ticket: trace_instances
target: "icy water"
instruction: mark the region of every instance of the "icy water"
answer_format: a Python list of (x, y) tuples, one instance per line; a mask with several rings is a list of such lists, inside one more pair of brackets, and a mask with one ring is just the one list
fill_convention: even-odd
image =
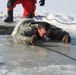
[(40, 46), (31, 46), (27, 45), (15, 44), (12, 39), (11, 37), (4, 36), (0, 35), (0, 75), (76, 75), (76, 45), (75, 41), (76, 41), (75, 39), (73, 39), (71, 44), (67, 46), (66, 45), (62, 43), (52, 42), (38, 42), (38, 45)]

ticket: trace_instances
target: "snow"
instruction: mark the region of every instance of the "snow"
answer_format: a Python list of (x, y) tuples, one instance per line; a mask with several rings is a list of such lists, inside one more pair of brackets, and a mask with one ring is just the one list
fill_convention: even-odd
[(41, 74), (48, 75), (50, 74), (55, 75), (76, 75), (76, 66), (72, 65), (71, 66), (69, 65), (48, 65), (50, 66), (40, 67), (42, 66), (31, 68), (20, 68), (20, 67), (11, 71), (10, 69), (10, 71), (6, 70), (0, 71), (0, 75), (4, 75), (2, 74), (7, 75), (43, 75)]
[[(70, 64), (66, 65), (53, 65), (41, 66), (29, 68), (25, 68), (21, 67), (20, 66), (15, 68), (16, 69), (11, 70), (5, 68), (8, 66), (0, 66), (1, 67), (0, 70), (0, 75), (51, 75), (49, 74), (54, 75), (76, 75), (76, 65)], [(52, 11), (48, 10), (50, 11), (37, 11), (36, 13), (36, 17), (35, 15), (34, 20), (39, 21), (45, 21), (58, 27), (64, 29), (62, 30), (68, 31), (71, 36), (72, 40), (72, 44), (71, 42), (72, 46), (74, 44), (76, 47), (76, 15), (66, 15), (62, 14)], [(23, 19), (22, 14), (23, 13), (16, 11), (18, 12), (14, 12), (14, 21), (17, 23), (21, 20)], [(0, 11), (0, 22), (1, 22), (7, 17), (7, 13), (5, 12)], [(5, 64), (4, 62), (3, 64), (3, 59), (0, 55), (0, 65)], [(13, 62), (11, 60), (10, 63), (12, 62), (12, 63), (13, 65), (17, 64), (18, 66), (18, 63), (14, 61)], [(4, 45), (0, 44), (0, 48), (3, 48), (2, 46)], [(3, 39), (3, 41), (7, 41), (5, 43), (7, 42), (8, 44), (7, 40)], [(0, 50), (1, 52), (1, 49)]]

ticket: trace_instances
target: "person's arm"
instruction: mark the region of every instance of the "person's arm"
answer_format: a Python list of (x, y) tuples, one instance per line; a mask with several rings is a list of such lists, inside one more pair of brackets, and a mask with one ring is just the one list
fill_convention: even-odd
[[(25, 44), (30, 44), (34, 43), (36, 39), (36, 37), (35, 33), (36, 33), (33, 29), (32, 31), (32, 27), (26, 27), (24, 31), (24, 29), (22, 30), (18, 30), (20, 31), (16, 34), (15, 34), (14, 38), (15, 42)], [(34, 32), (33, 33), (33, 31), (34, 31)]]
[(71, 38), (68, 32), (64, 31), (63, 37), (62, 38), (62, 42), (65, 43), (71, 43)]
[(71, 42), (71, 38), (68, 32), (65, 31), (60, 28), (55, 28), (57, 29), (52, 30), (52, 34), (53, 33), (51, 37), (55, 38), (54, 39), (54, 40), (59, 41), (61, 41), (65, 43), (70, 43)]
[(29, 44), (28, 40), (30, 40), (30, 37), (24, 36), (25, 35), (16, 34), (14, 38), (15, 42), (18, 43), (25, 44)]

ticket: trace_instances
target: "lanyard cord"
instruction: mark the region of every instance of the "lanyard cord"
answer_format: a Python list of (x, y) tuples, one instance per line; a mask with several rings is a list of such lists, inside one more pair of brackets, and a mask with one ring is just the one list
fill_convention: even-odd
[(53, 49), (50, 49), (46, 47), (44, 47), (38, 44), (35, 44), (38, 46), (44, 48), (48, 50), (50, 50), (54, 52), (64, 56), (69, 58), (75, 61), (76, 61), (76, 58), (74, 58), (65, 54), (60, 52)]

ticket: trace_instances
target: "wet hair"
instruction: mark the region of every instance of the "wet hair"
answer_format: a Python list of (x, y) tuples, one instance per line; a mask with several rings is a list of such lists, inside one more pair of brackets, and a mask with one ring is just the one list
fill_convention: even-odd
[(50, 24), (46, 22), (41, 22), (38, 24), (38, 28), (41, 28), (39, 29), (44, 28), (47, 32), (50, 28)]

